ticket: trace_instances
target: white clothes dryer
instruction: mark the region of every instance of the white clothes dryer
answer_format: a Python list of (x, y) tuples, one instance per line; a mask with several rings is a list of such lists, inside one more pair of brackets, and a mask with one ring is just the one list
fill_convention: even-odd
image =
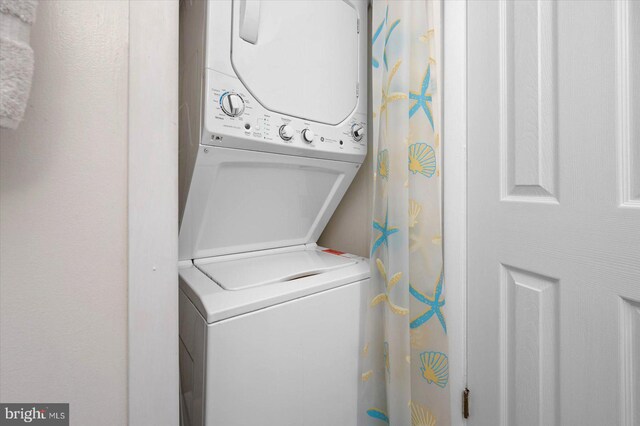
[(358, 363), (361, 346), (361, 288), (369, 282), (369, 268), (367, 259), (316, 246), (316, 242), (359, 168), (367, 152), (366, 132), (367, 1), (294, 1), (218, 0), (181, 2), (180, 79), (180, 187), (181, 191), (179, 251), (180, 301), (180, 371), (184, 423), (194, 426), (298, 426), (355, 425), (357, 421), (357, 392), (360, 381)]

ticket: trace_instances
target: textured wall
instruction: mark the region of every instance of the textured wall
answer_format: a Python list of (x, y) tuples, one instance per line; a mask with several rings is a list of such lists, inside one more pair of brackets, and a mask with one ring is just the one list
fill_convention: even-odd
[(3, 402), (70, 402), (71, 425), (125, 425), (127, 413), (127, 127), (128, 1), (102, 1), (41, 1), (32, 34), (32, 44), (36, 59), (34, 82), (25, 119), (17, 131), (1, 130), (0, 153), (0, 398)]

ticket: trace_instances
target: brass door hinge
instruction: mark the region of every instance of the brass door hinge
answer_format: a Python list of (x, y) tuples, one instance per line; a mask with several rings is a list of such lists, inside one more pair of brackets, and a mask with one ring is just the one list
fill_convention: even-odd
[(464, 388), (466, 389), (463, 392), (463, 416), (465, 419), (469, 418), (469, 394), (470, 392), (468, 388)]

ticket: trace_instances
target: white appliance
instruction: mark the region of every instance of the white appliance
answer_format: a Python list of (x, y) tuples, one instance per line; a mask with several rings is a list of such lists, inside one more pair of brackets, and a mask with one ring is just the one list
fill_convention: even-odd
[(358, 363), (361, 346), (361, 288), (368, 283), (369, 269), (367, 259), (317, 247), (317, 240), (362, 163), (367, 151), (366, 137), (367, 1), (181, 1), (181, 92), (180, 151), (181, 219), (179, 243), (180, 269), (180, 362), (183, 415), (186, 425), (227, 426), (263, 425), (268, 426), (348, 426), (357, 424), (359, 372)]

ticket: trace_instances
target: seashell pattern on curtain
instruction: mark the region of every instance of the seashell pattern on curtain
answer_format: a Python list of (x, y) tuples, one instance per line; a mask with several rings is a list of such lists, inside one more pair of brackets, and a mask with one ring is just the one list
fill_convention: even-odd
[(450, 424), (448, 341), (447, 336), (445, 281), (443, 273), (440, 120), (438, 84), (439, 48), (437, 44), (439, 27), (435, 0), (421, 1), (383, 1), (373, 0), (372, 40), (373, 140), (375, 174), (371, 253), (372, 280), (366, 295), (366, 309), (365, 336), (361, 354), (361, 373), (359, 425), (445, 426)]

